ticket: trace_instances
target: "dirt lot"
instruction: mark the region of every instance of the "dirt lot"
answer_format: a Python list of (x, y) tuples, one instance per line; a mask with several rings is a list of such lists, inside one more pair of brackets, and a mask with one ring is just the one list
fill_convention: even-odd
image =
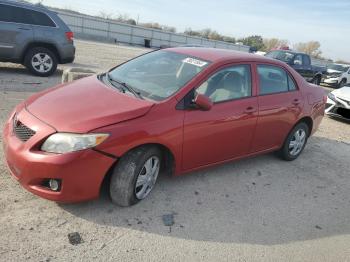
[[(23, 190), (11, 177), (5, 166), (1, 148), (0, 175), (0, 261), (128, 261), (315, 261), (350, 261), (350, 160), (350, 125), (326, 117), (317, 133), (310, 140), (302, 156), (294, 162), (283, 162), (271, 154), (224, 165), (178, 178), (161, 177), (156, 187), (148, 199), (131, 208), (120, 208), (112, 205), (105, 193), (96, 201), (71, 205), (58, 204), (41, 199)], [(19, 102), (35, 92), (56, 85), (60, 80), (60, 73), (47, 79), (32, 77), (21, 67), (0, 63), (0, 125), (1, 129), (10, 110)], [(77, 53), (76, 66), (87, 66), (101, 71), (148, 50), (130, 47), (121, 47), (77, 41)], [(69, 243), (67, 234), (78, 231), (84, 241), (75, 247)], [(169, 214), (174, 217), (174, 226), (164, 226), (162, 216)]]

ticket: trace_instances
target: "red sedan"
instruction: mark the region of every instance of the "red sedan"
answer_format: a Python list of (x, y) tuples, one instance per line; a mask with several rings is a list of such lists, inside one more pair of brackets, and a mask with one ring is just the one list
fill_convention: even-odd
[(186, 47), (168, 49), (152, 52), (136, 58), (114, 68), (107, 73), (59, 86), (37, 94), (17, 106), (10, 116), (3, 133), (4, 151), (10, 171), (23, 187), (35, 194), (47, 199), (62, 202), (74, 202), (98, 198), (102, 182), (108, 182), (112, 201), (120, 206), (129, 206), (147, 197), (154, 186), (161, 170), (177, 175), (233, 160), (278, 150), (284, 160), (294, 160), (301, 154), (309, 136), (315, 132), (323, 117), (326, 98), (322, 89), (307, 82), (285, 63), (259, 56), (225, 50)]

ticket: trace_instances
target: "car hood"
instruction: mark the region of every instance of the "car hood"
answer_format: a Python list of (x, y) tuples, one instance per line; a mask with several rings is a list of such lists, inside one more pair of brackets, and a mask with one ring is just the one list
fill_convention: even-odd
[(344, 73), (344, 72), (332, 69), (328, 69), (325, 71), (329, 74), (340, 74)]
[(136, 118), (140, 117), (146, 114), (154, 104), (154, 103), (124, 94), (115, 89), (108, 86), (99, 81), (96, 76), (92, 76), (70, 83), (61, 85), (33, 96), (26, 101), (26, 107), (29, 112), (41, 120), (50, 125), (60, 132), (68, 132), (85, 133), (97, 128)]
[(346, 86), (339, 89), (335, 89), (337, 90), (332, 91), (332, 95), (333, 94), (338, 97), (340, 98), (347, 99), (345, 100), (350, 101), (350, 86)]

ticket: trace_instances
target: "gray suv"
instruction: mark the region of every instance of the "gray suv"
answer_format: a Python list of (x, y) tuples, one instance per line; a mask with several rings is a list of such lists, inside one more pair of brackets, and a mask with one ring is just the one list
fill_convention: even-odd
[(57, 64), (61, 64), (73, 62), (75, 55), (75, 48), (73, 42), (73, 33), (65, 23), (59, 18), (57, 14), (40, 5), (34, 5), (16, 1), (0, 0), (0, 62), (11, 62), (23, 64), (34, 74), (40, 76), (48, 76), (53, 74), (57, 68)]

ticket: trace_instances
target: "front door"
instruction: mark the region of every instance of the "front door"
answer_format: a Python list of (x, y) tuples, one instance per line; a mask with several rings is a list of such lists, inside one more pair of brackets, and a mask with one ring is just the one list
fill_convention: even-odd
[(185, 111), (184, 128), (183, 161), (183, 169), (184, 171), (227, 160), (247, 154), (250, 150), (253, 136), (257, 119), (257, 111), (258, 107), (257, 98), (252, 95), (252, 79), (250, 65), (234, 65), (222, 69), (217, 72), (197, 88), (195, 92), (203, 94), (209, 97), (214, 104), (210, 111), (202, 111), (198, 109), (189, 109)]

